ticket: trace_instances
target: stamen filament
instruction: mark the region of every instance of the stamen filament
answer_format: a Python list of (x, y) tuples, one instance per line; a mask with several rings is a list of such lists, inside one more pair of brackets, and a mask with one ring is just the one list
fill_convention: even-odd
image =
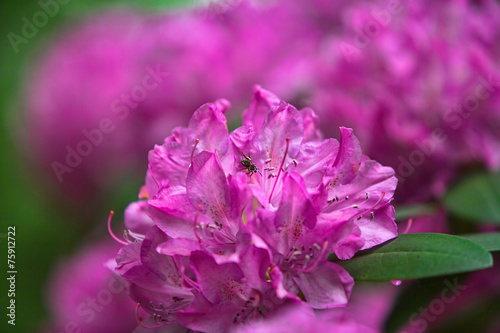
[(201, 209), (201, 205), (198, 205), (194, 221), (194, 233), (199, 242), (204, 244), (207, 245), (214, 245), (209, 243), (206, 242), (198, 235), (197, 230), (198, 229), (197, 222), (198, 216)]
[(151, 165), (152, 164), (148, 164), (148, 168), (151, 175), (151, 176), (155, 182), (158, 188), (159, 191), (161, 187), (160, 184), (156, 178), (152, 170)]
[(304, 272), (309, 272), (311, 271), (318, 265), (326, 251), (328, 246), (328, 241), (325, 241), (319, 255), (314, 262), (309, 268), (301, 270), (302, 269), (296, 269)]
[(283, 166), (285, 162), (286, 158), (288, 152), (290, 139), (287, 136), (286, 141), (286, 147), (282, 162), (281, 164), (272, 189), (269, 199), (269, 203), (271, 203), (271, 202), (276, 185), (282, 170), (283, 170)]
[(199, 143), (200, 140), (197, 138), (195, 141), (192, 151), (191, 156), (191, 164), (193, 163), (194, 153), (198, 143)]
[[(385, 191), (381, 192), (381, 194), (382, 194), (378, 201), (371, 207), (367, 209), (361, 213), (357, 214), (352, 217), (353, 219), (361, 216), (365, 214), (374, 210), (376, 206), (380, 204), (380, 203), (383, 199), (385, 196)], [(357, 205), (353, 207), (355, 208), (359, 208), (359, 206)]]
[(143, 324), (142, 325), (142, 321), (139, 317), (138, 311), (141, 305), (139, 304), (141, 303), (137, 303), (137, 305), (135, 313), (135, 318), (137, 322), (141, 327), (149, 329), (159, 328), (160, 327), (165, 326), (164, 324), (160, 325), (152, 326), (147, 326)]
[[(201, 205), (198, 205), (194, 221), (194, 223), (193, 227), (194, 233), (199, 242), (208, 246), (218, 246), (225, 242), (221, 241), (218, 237), (222, 236), (224, 240), (224, 238), (225, 238), (231, 242), (235, 242), (235, 239), (231, 239), (224, 230), (220, 230), (216, 235), (213, 231), (210, 224), (207, 225), (206, 228), (203, 222), (200, 223), (200, 226), (197, 225), (197, 221), (199, 213), (201, 209)], [(211, 243), (204, 240), (203, 237), (198, 234), (198, 229), (201, 229), (205, 234), (206, 229), (210, 229), (210, 234), (214, 240), (220, 242), (218, 243)]]
[(408, 233), (409, 229), (410, 230), (412, 223), (412, 219), (411, 217), (408, 221), (407, 225), (403, 233), (404, 234)]
[(114, 213), (113, 211), (110, 211), (107, 224), (108, 230), (109, 233), (114, 240), (124, 245), (127, 245), (130, 244), (122, 240), (115, 236), (111, 229), (111, 220)]
[(184, 275), (183, 278), (185, 281), (186, 282), (192, 286), (196, 288), (198, 288), (199, 284), (188, 277), (189, 276)]

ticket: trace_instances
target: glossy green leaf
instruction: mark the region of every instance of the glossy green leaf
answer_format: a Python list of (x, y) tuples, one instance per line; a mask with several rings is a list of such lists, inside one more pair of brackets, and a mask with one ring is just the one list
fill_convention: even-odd
[(494, 174), (480, 174), (467, 179), (463, 181), (449, 191), (445, 198), (445, 206), (454, 214), (461, 217), (472, 220), (478, 223), (492, 223), (500, 224), (500, 173)]
[(483, 246), (486, 250), (491, 251), (500, 251), (500, 232), (493, 232), (489, 233), (481, 233), (469, 234), (459, 235), (462, 237), (466, 238), (475, 242)]
[(401, 234), (395, 239), (374, 249), (363, 251), (357, 256), (349, 260), (336, 262), (346, 269), (355, 280), (377, 281), (422, 278), (472, 271), (491, 267), (493, 263), (491, 254), (482, 246), (468, 239), (452, 235), (432, 233)]

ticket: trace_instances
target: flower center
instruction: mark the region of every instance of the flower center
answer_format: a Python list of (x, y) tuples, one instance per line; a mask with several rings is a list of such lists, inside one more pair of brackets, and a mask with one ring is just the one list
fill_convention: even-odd
[(286, 270), (297, 270), (303, 272), (308, 272), (315, 268), (320, 261), (324, 254), (328, 245), (328, 241), (324, 241), (323, 246), (321, 246), (317, 243), (307, 247), (303, 245), (299, 247), (291, 247), (289, 251), (285, 257), (284, 262), (283, 268)]

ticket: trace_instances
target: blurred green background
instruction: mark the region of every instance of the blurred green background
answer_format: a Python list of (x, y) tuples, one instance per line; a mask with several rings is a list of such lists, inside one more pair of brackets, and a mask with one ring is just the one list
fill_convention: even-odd
[[(40, 178), (27, 149), (22, 141), (27, 129), (23, 124), (21, 105), (24, 98), (22, 91), (23, 78), (29, 69), (31, 62), (49, 40), (74, 22), (83, 15), (112, 6), (132, 6), (147, 10), (167, 10), (171, 7), (192, 5), (195, 1), (183, 0), (132, 0), (128, 1), (108, 0), (73, 0), (59, 7), (59, 12), (53, 17), (49, 18), (47, 25), (39, 29), (35, 37), (28, 39), (28, 43), (19, 45), (19, 53), (15, 52), (8, 38), (10, 32), (21, 35), (23, 16), (29, 19), (42, 8), (37, 1), (2, 1), (0, 5), (0, 32), (1, 40), (0, 63), (0, 106), (1, 110), (0, 151), (1, 160), (0, 167), (0, 217), (1, 221), (0, 244), (2, 279), (0, 286), (2, 317), (0, 324), (0, 332), (33, 332), (38, 330), (49, 316), (44, 301), (44, 289), (51, 270), (58, 260), (76, 251), (82, 240), (80, 236), (85, 231), (83, 224), (71, 223), (77, 219), (90, 217), (84, 216), (76, 216), (67, 209), (56, 204), (55, 193), (48, 188), (49, 183)], [(15, 226), (16, 232), (16, 323), (15, 327), (7, 324), (6, 310), (9, 300), (7, 296), (7, 226)], [(128, 202), (135, 200), (143, 175), (138, 175), (138, 179), (133, 180), (119, 196), (101, 205), (121, 213)], [(107, 211), (103, 211), (102, 219), (88, 224), (100, 228), (89, 236), (102, 234), (106, 227)], [(121, 214), (117, 214), (117, 218), (121, 219)]]

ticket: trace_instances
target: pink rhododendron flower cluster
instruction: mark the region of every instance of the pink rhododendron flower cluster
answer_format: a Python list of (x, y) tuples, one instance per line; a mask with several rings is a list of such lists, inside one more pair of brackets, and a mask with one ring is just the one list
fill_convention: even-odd
[[(450, 181), (462, 167), (476, 163), (491, 169), (500, 168), (500, 68), (498, 47), (500, 7), (495, 1), (393, 2), (378, 1), (367, 3), (351, 2), (342, 9), (342, 21), (336, 13), (322, 10), (321, 6), (310, 6), (310, 10), (332, 17), (328, 24), (314, 27), (316, 34), (324, 36), (322, 51), (316, 59), (318, 83), (312, 91), (310, 103), (325, 120), (322, 127), (327, 133), (340, 124), (352, 127), (359, 136), (368, 155), (394, 168), (400, 181), (397, 198), (398, 202), (421, 201), (442, 195)], [(488, 21), (488, 29), (483, 23)]]
[(149, 317), (139, 324), (144, 327), (163, 327), (182, 332), (187, 328), (205, 332), (227, 332), (242, 325), (270, 316), (282, 306), (302, 305), (315, 309), (327, 309), (347, 305), (354, 281), (342, 267), (326, 260), (332, 251), (341, 259), (350, 259), (357, 251), (369, 248), (396, 237), (395, 213), (390, 203), (397, 184), (393, 169), (385, 167), (363, 155), (358, 141), (350, 128), (340, 128), (340, 140), (322, 139), (315, 112), (308, 108), (299, 110), (256, 85), (250, 106), (243, 112), (243, 125), (229, 134), (224, 113), (229, 106), (229, 101), (221, 99), (201, 106), (192, 116), (188, 126), (175, 128), (162, 145), (157, 146), (149, 153), (149, 171), (139, 197), (146, 199), (131, 204), (126, 210), (125, 219), (129, 240), (118, 254), (116, 269), (127, 282), (132, 299), (136, 301)]

